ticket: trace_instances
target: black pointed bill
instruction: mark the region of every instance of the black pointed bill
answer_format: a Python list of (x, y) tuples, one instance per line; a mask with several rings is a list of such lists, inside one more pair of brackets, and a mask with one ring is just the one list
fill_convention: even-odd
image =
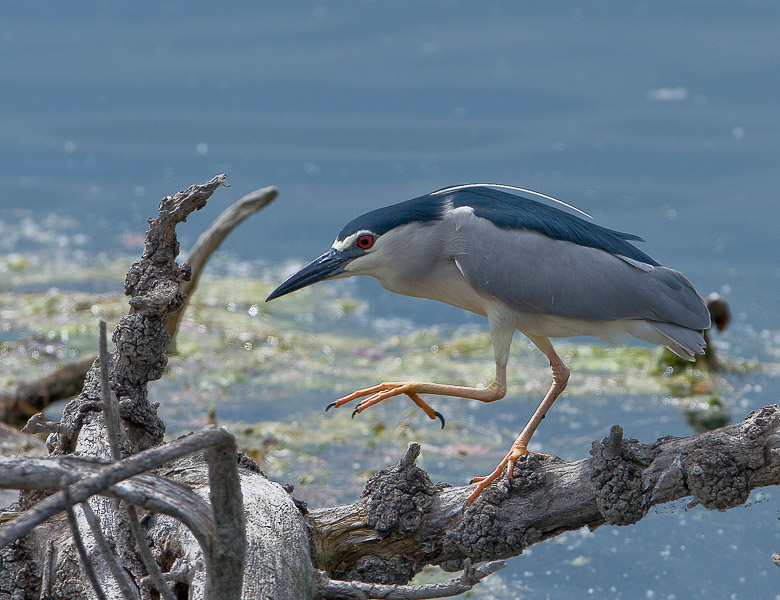
[(347, 264), (362, 253), (361, 251), (355, 252), (352, 248), (341, 251), (331, 249), (314, 260), (290, 277), (268, 296), (266, 302), (298, 290), (318, 282), (335, 277), (343, 273)]

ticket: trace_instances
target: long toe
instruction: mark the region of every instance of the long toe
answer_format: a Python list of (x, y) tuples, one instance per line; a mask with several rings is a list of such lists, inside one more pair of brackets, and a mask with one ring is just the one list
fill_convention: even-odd
[(515, 441), (512, 445), (503, 462), (507, 465), (507, 475), (510, 481), (512, 481), (514, 476), (514, 467), (518, 459), (530, 453), (525, 444)]
[(359, 403), (352, 413), (352, 417), (362, 412), (368, 408), (382, 401), (395, 396), (406, 395), (418, 406), (423, 410), (430, 419), (440, 419), (442, 429), (445, 425), (444, 416), (429, 406), (417, 393), (416, 389), (420, 384), (412, 382), (384, 382), (371, 387), (359, 390), (332, 402), (326, 407), (326, 411), (332, 408), (338, 408), (354, 400), (361, 398)]
[(505, 457), (499, 464), (493, 472), (486, 476), (474, 477), (471, 481), (471, 483), (478, 483), (477, 487), (473, 490), (467, 499), (466, 506), (469, 507), (484, 490), (501, 476), (508, 459)]

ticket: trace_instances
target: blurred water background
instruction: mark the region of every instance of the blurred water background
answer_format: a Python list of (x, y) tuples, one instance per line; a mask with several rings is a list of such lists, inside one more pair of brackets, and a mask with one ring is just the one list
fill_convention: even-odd
[[(181, 229), (182, 248), (189, 248), (207, 223), (239, 195), (268, 184), (280, 187), (278, 202), (230, 236), (213, 268), (282, 275), (326, 249), (344, 223), (362, 212), (460, 182), (501, 182), (540, 190), (584, 209), (600, 224), (646, 238), (641, 248), (662, 263), (683, 271), (703, 295), (716, 290), (730, 303), (735, 320), (717, 342), (722, 353), (775, 366), (780, 360), (780, 201), (780, 5), (775, 1), (662, 2), (479, 2), (92, 3), (0, 2), (0, 254), (47, 252), (78, 258), (134, 254), (159, 198), (226, 171), (233, 194), (219, 193)], [(659, 510), (633, 528), (605, 528), (534, 547), (494, 581), (488, 593), (497, 598), (780, 598), (780, 571), (768, 558), (780, 549), (777, 491), (772, 488), (753, 495), (750, 506), (718, 514), (678, 505)], [(481, 319), (441, 305), (392, 296), (372, 281), (333, 282), (368, 303), (368, 320), (394, 323), (403, 330), (435, 324), (481, 324)], [(777, 368), (744, 375), (726, 375), (723, 384), (736, 418), (779, 397)], [(635, 427), (626, 432), (647, 442), (660, 434), (690, 435), (688, 423), (672, 406), (634, 404)], [(597, 403), (568, 459), (585, 455), (591, 439), (605, 436), (612, 422), (631, 423), (619, 406)], [(243, 406), (237, 418), (262, 421), (269, 414)], [(319, 408), (324, 398), (302, 399), (301, 411)], [(519, 428), (533, 404), (525, 403), (516, 416)], [(586, 412), (591, 398), (567, 399)], [(553, 435), (565, 436), (567, 424), (562, 421)], [(494, 414), (482, 406), (474, 414)]]

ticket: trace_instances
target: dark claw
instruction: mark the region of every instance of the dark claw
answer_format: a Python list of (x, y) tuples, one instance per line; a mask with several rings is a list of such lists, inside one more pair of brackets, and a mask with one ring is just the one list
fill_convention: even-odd
[(355, 415), (359, 413), (360, 408), (358, 407), (353, 410), (351, 417), (352, 418), (354, 419)]
[(445, 425), (445, 419), (443, 415), (437, 411), (434, 411), (435, 416), (440, 419), (441, 423), (441, 429), (444, 429)]
[(332, 408), (336, 405), (336, 401), (333, 401), (326, 407), (325, 412), (326, 412)]

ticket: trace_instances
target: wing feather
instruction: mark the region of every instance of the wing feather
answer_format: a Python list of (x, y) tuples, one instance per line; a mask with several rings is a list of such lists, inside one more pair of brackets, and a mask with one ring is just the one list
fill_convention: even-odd
[(584, 246), (569, 241), (555, 240), (537, 231), (503, 229), (471, 212), (462, 211), (456, 216), (458, 221), (456, 258), (460, 269), (471, 285), (482, 294), (494, 297), (522, 312), (541, 313), (591, 321), (611, 321), (623, 319), (639, 319), (672, 324), (699, 331), (709, 326), (709, 314), (703, 301), (685, 277), (675, 270), (619, 256), (602, 249)]

